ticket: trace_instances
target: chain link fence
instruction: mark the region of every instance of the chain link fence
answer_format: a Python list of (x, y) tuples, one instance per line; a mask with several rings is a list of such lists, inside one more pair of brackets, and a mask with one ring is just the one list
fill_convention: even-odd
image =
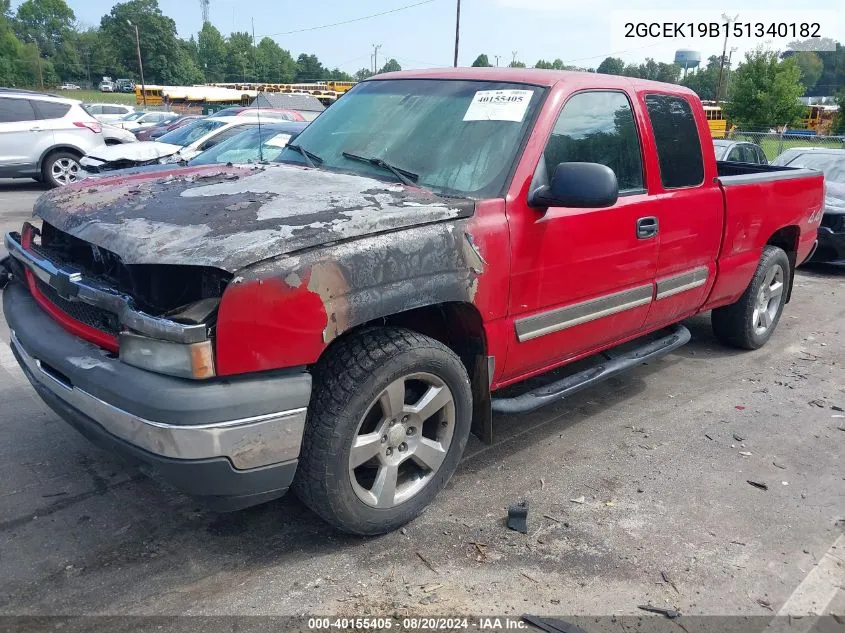
[(733, 130), (726, 135), (727, 140), (754, 142), (763, 149), (767, 159), (771, 161), (786, 150), (795, 147), (826, 147), (836, 149), (845, 149), (845, 136), (826, 136), (796, 133), (790, 130), (785, 133), (769, 132), (750, 132), (738, 130)]

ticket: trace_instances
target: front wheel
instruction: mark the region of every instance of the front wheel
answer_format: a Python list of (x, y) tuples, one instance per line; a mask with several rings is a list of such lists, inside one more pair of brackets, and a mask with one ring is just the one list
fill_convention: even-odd
[(44, 161), (42, 168), (42, 178), (50, 187), (59, 187), (68, 185), (77, 182), (81, 176), (81, 169), (78, 156), (69, 152), (59, 151), (48, 156)]
[(756, 271), (748, 287), (738, 301), (733, 304), (713, 310), (711, 319), (714, 332), (719, 341), (730, 346), (751, 350), (761, 348), (772, 335), (780, 319), (786, 300), (788, 285), (791, 279), (791, 266), (787, 254), (780, 248), (773, 246), (766, 246)]
[(387, 328), (364, 331), (336, 344), (318, 364), (294, 491), (317, 514), (340, 530), (361, 535), (376, 535), (396, 529), (421, 513), (454, 473), (467, 442), (471, 425), (472, 395), (466, 368), (454, 352), (438, 341), (405, 329)]

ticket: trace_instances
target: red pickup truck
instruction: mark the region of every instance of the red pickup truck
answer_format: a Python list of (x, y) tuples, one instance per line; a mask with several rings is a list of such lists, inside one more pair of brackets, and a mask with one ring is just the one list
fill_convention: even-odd
[[(492, 412), (528, 411), (676, 348), (690, 338), (681, 320), (710, 309), (715, 333), (726, 344), (753, 350), (769, 340), (791, 295), (794, 269), (813, 251), (823, 207), (823, 176), (810, 170), (716, 161), (700, 99), (683, 87), (621, 77), (537, 70), (469, 68), (391, 73), (362, 82), (314, 121), (271, 165), (201, 167), (109, 177), (48, 192), (34, 206), (40, 224), (6, 236), (12, 280), (2, 296), (13, 352), (38, 393), (56, 412), (97, 444), (142, 463), (175, 486), (227, 510), (279, 498), (290, 487), (322, 518), (350, 533), (375, 534), (395, 529), (421, 512), (454, 473), (471, 431), (490, 441)], [(505, 387), (588, 356), (592, 366), (527, 393), (500, 392)]]

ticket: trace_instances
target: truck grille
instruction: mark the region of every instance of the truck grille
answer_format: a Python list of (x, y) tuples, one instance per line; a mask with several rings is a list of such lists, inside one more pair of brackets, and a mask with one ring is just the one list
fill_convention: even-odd
[(63, 298), (50, 286), (35, 277), (36, 287), (44, 298), (60, 310), (75, 320), (116, 337), (120, 331), (120, 324), (116, 314), (81, 302), (69, 301)]

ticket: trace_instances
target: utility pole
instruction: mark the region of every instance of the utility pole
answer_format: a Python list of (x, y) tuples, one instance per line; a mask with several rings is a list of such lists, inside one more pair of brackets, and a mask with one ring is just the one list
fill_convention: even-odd
[(453, 66), (458, 67), (459, 46), (460, 32), (460, 20), (461, 4), (461, 0), (457, 0), (456, 26), (455, 35), (454, 60)]
[(494, 55), (494, 56), (496, 60), (496, 67), (499, 67), (499, 63), (500, 55)]
[(382, 45), (380, 44), (373, 44), (373, 72), (375, 75), (378, 71), (378, 52)]
[(732, 18), (723, 13), (721, 17), (725, 20), (725, 35), (723, 47), (723, 52), (720, 61), (719, 77), (714, 98), (714, 101), (718, 104), (720, 95), (724, 68), (726, 59), (728, 38), (730, 29), (730, 24), (738, 18), (738, 14)]
[(126, 20), (128, 24), (135, 29), (136, 41), (136, 47), (141, 80), (143, 107), (147, 109), (147, 104), (143, 66), (142, 58), (141, 54), (139, 32), (137, 24), (133, 24), (130, 20)]
[(732, 68), (732, 54), (739, 49), (736, 47), (732, 47), (729, 52), (727, 66), (727, 74), (725, 80), (725, 95), (727, 96), (728, 94), (730, 83), (732, 76), (733, 71)]
[(519, 51), (512, 51), (512, 66), (516, 63), (516, 59), (518, 52)]

